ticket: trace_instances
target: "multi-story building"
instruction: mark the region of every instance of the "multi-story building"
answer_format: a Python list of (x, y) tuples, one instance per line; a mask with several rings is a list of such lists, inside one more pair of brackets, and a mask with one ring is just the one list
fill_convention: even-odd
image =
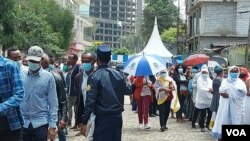
[(189, 52), (200, 52), (212, 46), (225, 46), (232, 45), (243, 44), (247, 43), (248, 33), (250, 14), (250, 0), (186, 0), (187, 15), (188, 33), (188, 40), (187, 40)]
[(72, 34), (73, 32), (73, 40), (70, 46), (69, 45), (68, 53), (76, 53), (79, 57), (84, 51), (85, 47), (90, 46), (91, 44), (91, 43), (85, 40), (84, 37), (84, 28), (86, 27), (90, 27), (94, 25), (86, 19), (81, 16), (80, 15), (79, 9), (81, 4), (84, 4), (88, 2), (85, 0), (54, 0), (62, 7), (71, 10), (74, 16), (74, 24)]
[(135, 32), (135, 28), (136, 6), (136, 0), (90, 0), (90, 16), (94, 18), (96, 23), (95, 24), (97, 29), (93, 39), (96, 41), (100, 41), (106, 44), (108, 44), (112, 47), (116, 48), (117, 47), (121, 47), (121, 37), (129, 35), (134, 33)]

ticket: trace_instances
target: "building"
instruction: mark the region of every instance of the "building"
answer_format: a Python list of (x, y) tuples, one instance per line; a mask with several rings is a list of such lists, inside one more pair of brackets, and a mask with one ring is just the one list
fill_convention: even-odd
[(68, 50), (68, 54), (73, 53), (78, 54), (79, 57), (84, 51), (85, 49), (85, 47), (91, 46), (91, 43), (85, 40), (84, 37), (84, 28), (93, 26), (93, 25), (88, 19), (81, 16), (79, 11), (81, 3), (82, 4), (87, 4), (87, 1), (85, 0), (54, 0), (62, 7), (71, 10), (74, 16), (74, 25), (72, 33), (73, 33), (73, 39), (71, 44), (70, 45)]
[(90, 16), (94, 18), (95, 18), (96, 32), (93, 38), (95, 42), (96, 41), (100, 41), (106, 44), (108, 44), (112, 47), (116, 48), (117, 47), (121, 47), (121, 37), (129, 35), (135, 33), (136, 1), (137, 0), (90, 0)]
[(188, 40), (187, 38), (188, 48), (189, 52), (201, 52), (212, 47), (219, 47), (232, 46), (240, 44), (247, 44), (248, 33), (250, 14), (250, 0), (186, 0), (187, 17), (188, 33)]

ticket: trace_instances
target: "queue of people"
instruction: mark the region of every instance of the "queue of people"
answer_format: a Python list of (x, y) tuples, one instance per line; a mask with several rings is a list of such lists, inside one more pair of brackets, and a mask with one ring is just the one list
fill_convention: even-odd
[[(202, 132), (211, 132), (213, 137), (219, 140), (221, 139), (221, 126), (224, 124), (250, 124), (250, 114), (249, 98), (250, 76), (248, 70), (243, 67), (231, 66), (225, 76), (223, 66), (216, 66), (212, 71), (217, 75), (214, 78), (206, 63), (200, 67), (202, 68), (187, 66), (180, 64), (159, 72), (155, 75), (145, 76), (131, 76), (129, 77), (120, 70), (108, 67), (111, 60), (111, 49), (105, 45), (97, 48), (96, 52), (86, 52), (81, 55), (81, 63), (77, 65), (78, 56), (73, 54), (68, 55), (67, 67), (59, 68), (52, 53), (44, 53), (43, 49), (38, 46), (34, 46), (30, 47), (26, 56), (22, 60), (20, 50), (14, 47), (9, 49), (7, 54), (9, 59), (0, 56), (0, 138), (7, 138), (11, 141), (46, 141), (47, 139), (54, 140), (58, 136), (59, 141), (66, 141), (67, 128), (71, 128), (79, 131), (78, 135), (84, 135), (88, 141), (121, 141), (122, 125), (123, 121), (122, 116), (124, 101), (124, 95), (132, 95), (130, 99), (134, 102), (132, 109), (138, 114), (138, 124), (140, 129), (150, 130), (151, 127), (149, 117), (159, 116), (159, 128), (162, 133), (168, 129), (168, 121), (169, 117), (176, 118), (176, 122), (180, 124), (191, 121), (191, 128), (196, 128), (197, 122)], [(174, 109), (173, 105), (179, 105), (178, 110)]]

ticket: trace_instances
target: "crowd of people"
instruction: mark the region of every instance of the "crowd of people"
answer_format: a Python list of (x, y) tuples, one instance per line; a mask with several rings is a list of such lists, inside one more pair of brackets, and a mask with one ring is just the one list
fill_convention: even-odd
[[(225, 67), (225, 65), (218, 65), (210, 69), (205, 63), (200, 68), (197, 66), (185, 66), (181, 64), (173, 66), (166, 70), (160, 72), (154, 76), (128, 76), (133, 89), (133, 98), (136, 103), (131, 102), (132, 106), (132, 110), (135, 110), (134, 105), (137, 105), (137, 111), (139, 122), (139, 128), (149, 130), (151, 125), (148, 122), (148, 116), (155, 117), (150, 113), (159, 113), (160, 131), (164, 132), (167, 128), (168, 117), (175, 118), (177, 123), (191, 122), (191, 128), (197, 128), (197, 123), (201, 132), (209, 132), (213, 138), (221, 140), (222, 132), (222, 125), (250, 124), (250, 116), (249, 118), (250, 108), (249, 104), (250, 94), (249, 90), (250, 84), (249, 72), (248, 72), (247, 68), (234, 66)], [(179, 110), (174, 114), (173, 108), (170, 103), (174, 103), (173, 96), (176, 92), (180, 106)], [(157, 104), (157, 108), (152, 111), (151, 106)]]
[[(122, 70), (111, 68), (109, 64), (111, 60), (111, 49), (107, 46), (101, 46), (97, 48), (96, 52), (85, 52), (80, 56), (81, 63), (78, 64), (79, 57), (75, 54), (70, 54), (67, 59), (67, 64), (60, 66), (55, 60), (53, 54), (44, 52), (38, 45), (30, 47), (26, 56), (22, 57), (19, 49), (15, 47), (9, 48), (7, 52), (7, 58), (0, 56), (0, 138), (6, 138), (10, 141), (47, 141), (47, 139), (53, 140), (66, 141), (67, 127), (79, 131), (76, 135), (84, 135), (88, 141), (120, 141), (122, 132), (122, 116), (124, 101), (124, 95), (130, 95), (131, 99), (132, 110), (138, 114), (138, 127), (141, 129), (150, 130), (149, 116), (154, 117), (159, 116), (159, 129), (162, 133), (168, 129), (168, 118), (176, 118), (176, 122), (179, 124), (190, 121), (191, 128), (197, 128), (197, 122), (202, 132), (210, 132), (213, 137), (219, 140), (221, 139), (221, 128), (223, 124), (250, 124), (250, 94), (249, 90), (250, 84), (250, 76), (248, 70), (243, 67), (231, 66), (227, 68), (219, 65), (212, 69), (205, 64), (200, 67), (194, 66), (186, 66), (178, 64), (160, 72), (155, 75), (143, 76), (133, 76), (123, 73)], [(174, 107), (178, 107), (177, 111)]]
[(33, 46), (29, 48), (26, 56), (22, 57), (19, 49), (15, 47), (9, 48), (7, 52), (7, 58), (0, 56), (0, 138), (12, 141), (42, 141), (53, 140), (66, 141), (67, 128), (79, 130), (78, 135), (84, 135), (87, 140), (94, 140), (98, 141), (109, 140), (121, 140), (122, 121), (122, 117), (124, 98), (125, 94), (131, 94), (130, 86), (127, 82), (123, 73), (115, 69), (111, 69), (108, 65), (111, 59), (111, 49), (107, 46), (101, 46), (94, 52), (86, 52), (81, 55), (81, 63), (77, 65), (78, 57), (76, 54), (70, 54), (67, 59), (67, 64), (60, 67), (59, 63), (55, 62), (55, 57), (50, 53), (45, 53), (41, 47), (37, 46)]

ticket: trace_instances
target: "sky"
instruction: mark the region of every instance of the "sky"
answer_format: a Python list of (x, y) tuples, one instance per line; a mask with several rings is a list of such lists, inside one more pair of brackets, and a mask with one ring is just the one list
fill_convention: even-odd
[[(186, 18), (186, 13), (185, 15), (186, 11), (185, 0), (180, 0), (180, 14), (182, 19), (185, 20)], [(178, 0), (175, 0), (174, 4), (177, 6), (178, 6)]]

